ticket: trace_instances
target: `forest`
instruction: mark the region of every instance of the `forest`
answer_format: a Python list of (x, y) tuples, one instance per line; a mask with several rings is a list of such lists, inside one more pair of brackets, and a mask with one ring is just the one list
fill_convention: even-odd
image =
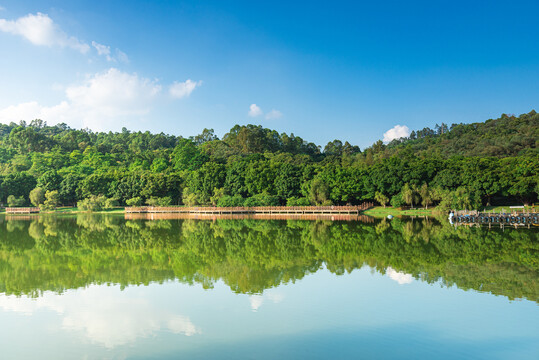
[(519, 116), (506, 115), (480, 123), (441, 125), (412, 132), (409, 137), (394, 140), (388, 144), (378, 141), (366, 149), (336, 139), (322, 147), (293, 134), (282, 133), (256, 125), (236, 125), (220, 139), (212, 129), (205, 129), (201, 134), (188, 138), (160, 133), (132, 132), (124, 128), (119, 132), (94, 132), (88, 129), (78, 130), (61, 123), (52, 127), (40, 120), (0, 125), (0, 204), (7, 206), (38, 206), (45, 209), (53, 209), (59, 206), (76, 206), (84, 210), (97, 210), (122, 206), (152, 205), (157, 206), (179, 205), (260, 206), (286, 205), (290, 206), (358, 204), (367, 201), (375, 201), (383, 206), (472, 209), (486, 205), (531, 204), (537, 201), (539, 165), (539, 114), (533, 111)]

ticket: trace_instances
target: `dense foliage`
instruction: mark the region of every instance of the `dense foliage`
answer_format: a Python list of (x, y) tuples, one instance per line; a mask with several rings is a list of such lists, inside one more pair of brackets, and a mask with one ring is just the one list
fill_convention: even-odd
[[(156, 205), (210, 205), (231, 206), (331, 204), (354, 204), (373, 199), (382, 204), (420, 206), (440, 205), (444, 208), (477, 208), (482, 204), (516, 202), (529, 203), (537, 201), (539, 164), (539, 115), (533, 111), (518, 117), (504, 115), (499, 119), (473, 124), (443, 125), (412, 132), (410, 136), (385, 145), (380, 141), (363, 151), (347, 142), (335, 140), (327, 144), (324, 149), (299, 137), (253, 125), (235, 126), (219, 140), (211, 129), (191, 138), (128, 131), (125, 127), (120, 133), (96, 133), (89, 130), (74, 130), (65, 125), (48, 126), (41, 120), (18, 124), (0, 125), (0, 203), (15, 206), (34, 204), (46, 208), (79, 203), (88, 208), (103, 208), (105, 203), (123, 205), (151, 204)], [(103, 204), (94, 206), (98, 198)]]
[(524, 298), (539, 302), (539, 246), (536, 229), (505, 230), (482, 228), (452, 227), (445, 221), (412, 219), (408, 220), (376, 221), (370, 223), (321, 221), (233, 220), (202, 221), (198, 220), (127, 220), (119, 216), (95, 216), (84, 214), (76, 217), (42, 216), (29, 220), (14, 220), (0, 221), (0, 293), (38, 295), (46, 289), (59, 292), (92, 284), (120, 284), (124, 286), (176, 279), (186, 283), (199, 283), (211, 288), (216, 281), (222, 280), (233, 290), (240, 293), (258, 293), (275, 286), (300, 279), (324, 267), (336, 275), (350, 272), (367, 265), (381, 273), (392, 270), (411, 274), (418, 280), (503, 295), (512, 298)]

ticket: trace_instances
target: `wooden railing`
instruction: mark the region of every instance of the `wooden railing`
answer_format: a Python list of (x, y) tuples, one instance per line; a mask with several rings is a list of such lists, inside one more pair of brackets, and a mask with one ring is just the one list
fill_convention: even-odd
[(9, 214), (24, 214), (39, 213), (40, 209), (36, 207), (10, 207), (6, 208), (6, 213)]
[(171, 207), (125, 207), (126, 213), (202, 213), (225, 214), (237, 213), (238, 214), (274, 213), (302, 214), (315, 214), (358, 213), (368, 209), (374, 205), (371, 203), (364, 203), (358, 206), (272, 206), (250, 207), (214, 207), (210, 206), (190, 207), (175, 206)]

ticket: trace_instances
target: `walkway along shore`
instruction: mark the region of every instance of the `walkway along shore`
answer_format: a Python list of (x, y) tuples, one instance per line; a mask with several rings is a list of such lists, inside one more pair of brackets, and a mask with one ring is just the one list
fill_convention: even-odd
[(272, 207), (125, 207), (125, 213), (175, 213), (198, 214), (299, 214), (325, 214), (329, 215), (346, 214), (355, 214), (359, 215), (361, 212), (373, 207), (373, 203), (364, 203), (358, 206), (315, 206), (293, 207), (282, 206)]
[(511, 226), (528, 226), (532, 225), (537, 226), (539, 225), (539, 213), (534, 213), (530, 212), (526, 213), (483, 213), (475, 211), (473, 212), (458, 211), (452, 219), (456, 224), (463, 225), (470, 225), (474, 224), (479, 225), (499, 225), (503, 227), (504, 225)]

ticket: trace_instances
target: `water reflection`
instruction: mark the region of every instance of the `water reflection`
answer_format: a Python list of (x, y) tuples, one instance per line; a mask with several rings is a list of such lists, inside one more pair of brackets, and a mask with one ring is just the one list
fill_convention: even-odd
[(522, 298), (539, 301), (539, 247), (536, 230), (515, 229), (454, 228), (445, 222), (434, 219), (405, 219), (356, 221), (301, 220), (216, 219), (210, 220), (176, 219), (161, 220), (127, 219), (117, 216), (80, 215), (71, 217), (37, 217), (0, 219), (0, 293), (38, 297), (48, 290), (59, 293), (93, 284), (119, 284), (123, 287), (177, 279), (186, 284), (202, 284), (204, 288), (212, 288), (216, 281), (222, 280), (236, 293), (251, 294), (251, 308), (255, 311), (266, 301), (278, 301), (263, 297), (266, 290), (301, 279), (325, 266), (336, 275), (348, 273), (367, 265), (400, 284), (409, 284), (415, 279), (427, 282), (503, 295), (511, 299)]
[(413, 275), (402, 272), (397, 271), (392, 268), (390, 267), (391, 266), (387, 267), (386, 272), (387, 276), (398, 283), (399, 285), (408, 284), (412, 283), (413, 279)]
[[(360, 221), (228, 219), (126, 219), (121, 216), (0, 218), (0, 339), (5, 359), (34, 358), (261, 358), (444, 358), (535, 358), (538, 350), (538, 253), (537, 232), (523, 229), (501, 231), (484, 228), (454, 228), (434, 219), (405, 219)], [(525, 298), (531, 301), (509, 301), (515, 298)]]
[(257, 312), (257, 311), (264, 303), (265, 302), (270, 301), (276, 304), (280, 303), (284, 299), (284, 295), (282, 293), (278, 293), (270, 291), (267, 291), (263, 294), (258, 294), (250, 295), (249, 297), (249, 301), (251, 309), (253, 312)]
[(192, 323), (189, 317), (158, 308), (145, 297), (137, 296), (133, 297), (131, 293), (125, 292), (117, 292), (116, 289), (109, 287), (91, 286), (76, 292), (67, 292), (61, 296), (49, 292), (36, 299), (25, 297), (6, 296), (0, 297), (0, 309), (11, 311), (25, 315), (33, 315), (40, 311), (51, 311), (58, 314), (61, 318), (61, 329), (69, 331), (80, 332), (92, 342), (111, 348), (121, 345), (134, 342), (137, 338), (145, 337), (160, 330), (166, 330), (176, 334), (182, 334), (188, 336), (200, 334), (201, 330)]

